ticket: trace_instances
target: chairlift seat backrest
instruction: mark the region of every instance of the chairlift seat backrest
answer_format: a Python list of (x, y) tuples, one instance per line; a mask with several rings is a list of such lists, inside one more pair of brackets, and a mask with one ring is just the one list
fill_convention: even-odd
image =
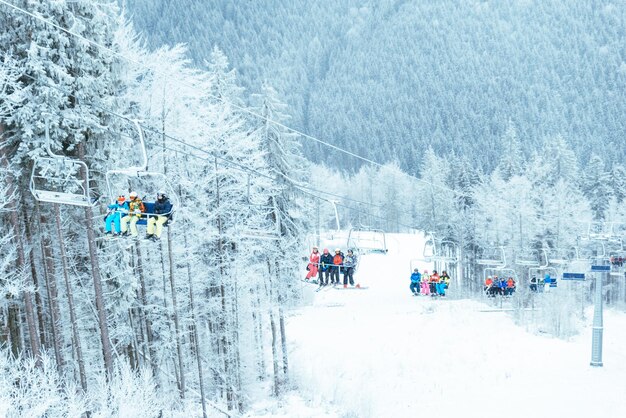
[[(150, 216), (154, 217), (159, 216), (155, 212), (155, 202), (147, 202), (143, 202), (145, 209), (145, 211), (137, 222), (137, 225), (147, 225), (147, 221)], [(170, 215), (168, 221), (163, 226), (169, 226), (167, 225), (173, 221), (171, 215), (174, 211), (174, 207), (172, 207), (172, 211), (168, 214), (161, 214), (162, 216), (166, 215)]]

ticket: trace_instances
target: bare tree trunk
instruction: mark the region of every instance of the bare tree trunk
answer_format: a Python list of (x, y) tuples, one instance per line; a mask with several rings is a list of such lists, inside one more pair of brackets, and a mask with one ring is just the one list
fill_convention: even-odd
[[(284, 302), (282, 294), (282, 287), (279, 286), (277, 293), (278, 293), (278, 301), (279, 321), (281, 337), (281, 346), (283, 357), (283, 364), (284, 380), (286, 384), (288, 381), (288, 360), (287, 341), (285, 329), (284, 313), (282, 306)], [(276, 198), (272, 197), (274, 212), (275, 225), (277, 236), (281, 236), (282, 232), (282, 228), (280, 214), (277, 203)], [(281, 271), (278, 259), (275, 262), (275, 277), (278, 283), (281, 281)]]
[(270, 320), (270, 324), (272, 339), (272, 354), (274, 382), (273, 391), (274, 396), (278, 396), (280, 393), (281, 383), (278, 350), (278, 341), (276, 325), (274, 317), (273, 305), (274, 300), (272, 286), (272, 276), (273, 274), (270, 260), (267, 258), (268, 272), (268, 280), (265, 282), (266, 290), (269, 296), (269, 307), (268, 311)]
[(284, 380), (286, 384), (288, 380), (288, 361), (287, 340), (286, 336), (285, 327), (284, 312), (282, 306), (282, 297), (279, 296), (279, 307), (278, 305), (279, 317), (280, 332), (281, 340), (281, 346), (283, 357), (283, 366)]
[[(35, 247), (32, 244), (32, 233), (28, 217), (25, 212), (23, 215), (23, 219), (25, 230), (26, 241), (31, 244), (30, 246), (31, 250), (28, 252), (29, 258), (30, 269), (35, 291), (35, 304), (37, 316), (37, 321), (39, 332), (39, 343), (45, 347), (47, 346), (47, 340), (45, 336), (45, 330), (46, 330), (43, 311), (43, 304), (41, 296), (35, 257), (35, 252), (31, 249)], [(25, 207), (24, 196), (22, 193), (21, 197), (22, 203), (22, 207)]]
[[(90, 263), (95, 295), (95, 301), (100, 331), (100, 337), (107, 379), (111, 380), (113, 372), (113, 365), (112, 350), (108, 326), (107, 317), (101, 278), (93, 220), (93, 211), (91, 205), (84, 208), (85, 222), (85, 226), (87, 234)], [(79, 143), (79, 157), (83, 162), (85, 159), (84, 142)]]
[(231, 356), (234, 348), (228, 336), (228, 320), (229, 314), (225, 288), (226, 274), (225, 266), (226, 260), (224, 237), (224, 231), (221, 213), (221, 202), (217, 158), (214, 159), (215, 174), (215, 186), (218, 236), (217, 249), (219, 272), (219, 292), (221, 304), (221, 313), (219, 323), (219, 342), (222, 365), (224, 373), (223, 379), (225, 387), (227, 404), (229, 410), (234, 410), (238, 402), (232, 384), (233, 370), (231, 370)]
[(150, 313), (148, 308), (147, 310), (148, 304), (145, 281), (145, 277), (139, 241), (135, 245), (137, 261), (136, 268), (140, 283), (140, 298), (141, 304), (140, 313), (144, 320), (148, 350), (150, 358), (150, 363), (155, 380), (157, 381), (158, 373), (157, 356), (154, 344), (154, 336), (152, 328), (152, 322), (150, 318)]
[(180, 373), (180, 382), (179, 389), (181, 398), (185, 398), (185, 376), (182, 349), (180, 325), (178, 313), (177, 298), (177, 293), (174, 274), (174, 264), (172, 246), (172, 241), (171, 224), (168, 228), (167, 237), (168, 248), (169, 270), (169, 278), (172, 297), (172, 307), (174, 320), (176, 340), (178, 360), (178, 365)]
[[(62, 375), (65, 364), (62, 351), (63, 343), (63, 335), (61, 325), (61, 320), (58, 299), (58, 292), (55, 265), (52, 250), (52, 244), (48, 233), (43, 233), (40, 227), (41, 241), (41, 248), (44, 265), (44, 277), (46, 284), (51, 325), (53, 344), (57, 365), (57, 369)], [(58, 212), (58, 205), (55, 205), (55, 212)], [(58, 241), (62, 245), (63, 241)], [(45, 220), (39, 215), (40, 219)], [(37, 204), (37, 213), (39, 211)]]
[[(40, 341), (38, 335), (32, 298), (32, 293), (30, 289), (34, 285), (32, 275), (27, 274), (26, 257), (22, 235), (22, 231), (19, 219), (19, 207), (17, 199), (14, 198), (9, 201), (8, 207), (10, 215), (10, 221), (13, 228), (15, 245), (17, 249), (17, 260), (16, 271), (21, 272), (25, 280), (26, 289), (23, 292), (24, 304), (29, 337), (32, 354), (36, 361), (38, 366), (41, 366), (40, 345)], [(8, 196), (19, 196), (14, 178), (9, 169), (9, 163), (6, 146), (0, 149), (0, 159), (2, 163), (2, 167), (7, 170), (6, 182), (8, 187)], [(0, 123), (0, 137), (3, 133), (3, 127)]]
[(256, 297), (253, 308), (252, 314), (254, 325), (254, 330), (257, 358), (257, 379), (261, 381), (265, 380), (266, 367), (265, 362), (264, 337), (262, 320), (260, 292), (261, 290), (259, 285), (257, 282), (256, 289)]
[(132, 342), (128, 345), (132, 345), (132, 350), (135, 354), (134, 359), (129, 359), (131, 367), (136, 370), (139, 369), (140, 363), (140, 357), (141, 355), (139, 349), (139, 343), (137, 339), (137, 329), (135, 323), (133, 319), (133, 313), (134, 309), (130, 308), (128, 311), (128, 315), (129, 321), (130, 326), (133, 331), (133, 337)]
[(82, 345), (81, 343), (73, 296), (73, 292), (70, 280), (66, 253), (64, 235), (61, 226), (60, 206), (55, 203), (54, 208), (57, 237), (59, 243), (60, 253), (68, 303), (68, 307), (69, 311), (72, 330), (72, 341), (76, 354), (79, 370), (79, 376), (82, 388), (85, 394), (87, 391), (87, 384), (84, 360), (82, 350)]
[[(7, 317), (7, 321), (8, 335), (12, 354), (13, 358), (18, 358), (23, 348), (22, 343), (21, 345), (22, 338), (20, 334), (21, 331), (19, 322), (20, 320), (20, 313), (19, 306), (15, 303), (10, 303), (8, 307)], [(10, 297), (10, 300), (13, 300), (13, 297)]]
[[(199, 343), (198, 328), (195, 312), (194, 293), (193, 281), (189, 262), (187, 261), (186, 265), (189, 287), (190, 309), (193, 332), (193, 337), (196, 342), (196, 351), (195, 349), (199, 383), (203, 415), (203, 418), (207, 418), (203, 372), (201, 358), (201, 344)], [(187, 234), (182, 234), (185, 248), (188, 248), (187, 238)]]

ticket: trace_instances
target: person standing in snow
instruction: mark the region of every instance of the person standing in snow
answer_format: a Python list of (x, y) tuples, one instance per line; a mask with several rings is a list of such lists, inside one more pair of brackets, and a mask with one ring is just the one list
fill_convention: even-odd
[(333, 256), (329, 252), (328, 248), (324, 248), (323, 253), (320, 258), (320, 262), (319, 275), (320, 286), (324, 285), (328, 285), (329, 281), (329, 277), (331, 273), (331, 269), (333, 262)]
[(346, 254), (343, 260), (343, 265), (344, 281), (343, 279), (344, 288), (347, 288), (348, 282), (352, 286), (354, 286), (354, 272), (356, 268), (357, 262), (357, 256), (352, 253), (354, 252), (350, 249), (348, 249)]
[(341, 265), (342, 267), (344, 257), (343, 254), (339, 248), (335, 248), (335, 254), (333, 258), (333, 263), (332, 263), (330, 279), (332, 284), (340, 285), (340, 281)]
[(311, 280), (309, 279), (314, 278), (318, 275), (318, 271), (320, 260), (320, 255), (318, 251), (318, 247), (314, 246), (310, 255), (309, 259), (309, 263), (307, 266), (308, 273), (307, 274), (305, 280)]
[(410, 287), (411, 293), (415, 296), (419, 295), (421, 278), (421, 274), (419, 272), (417, 268), (415, 268), (410, 278), (411, 282)]

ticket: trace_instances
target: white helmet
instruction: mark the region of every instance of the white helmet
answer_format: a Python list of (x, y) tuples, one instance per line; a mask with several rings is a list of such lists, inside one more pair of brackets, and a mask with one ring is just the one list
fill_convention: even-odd
[(129, 195), (131, 199), (134, 198), (136, 198), (138, 195), (136, 191), (131, 191)]

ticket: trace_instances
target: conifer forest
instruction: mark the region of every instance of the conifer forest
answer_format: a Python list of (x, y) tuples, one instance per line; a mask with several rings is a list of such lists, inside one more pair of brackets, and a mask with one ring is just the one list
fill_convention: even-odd
[[(581, 0), (447, 1), (389, 0), (304, 1), (98, 0), (0, 0), (0, 417), (136, 417), (245, 416), (254, 393), (277, 399), (297, 387), (290, 361), (289, 316), (309, 302), (301, 282), (312, 244), (319, 245), (321, 236), (355, 229), (425, 234), (434, 251), (454, 252), (454, 265), (447, 259), (458, 297), (479, 298), (483, 290), (484, 258), (505, 256), (522, 278), (526, 259), (561, 265), (595, 257), (626, 257), (626, 51), (626, 7), (622, 1)], [(603, 291), (605, 305), (622, 310), (626, 305), (624, 274), (609, 276)], [(547, 313), (554, 337), (565, 338), (574, 333), (567, 311), (555, 309)], [(578, 306), (592, 301), (572, 292), (563, 295), (559, 306)], [(167, 212), (157, 209), (164, 198), (172, 205)], [(116, 200), (125, 209), (114, 222)], [(131, 205), (144, 201), (139, 214)]]

